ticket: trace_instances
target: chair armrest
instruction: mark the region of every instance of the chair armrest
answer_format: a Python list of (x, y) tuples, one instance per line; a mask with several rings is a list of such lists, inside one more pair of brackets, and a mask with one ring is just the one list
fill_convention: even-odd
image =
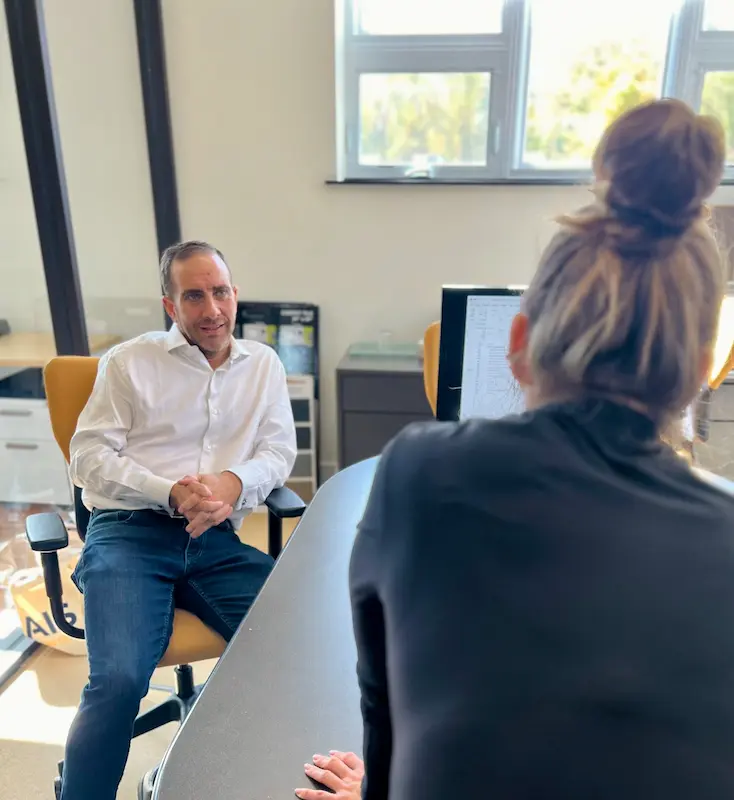
[(26, 535), (31, 548), (34, 552), (48, 553), (57, 551), (67, 547), (69, 543), (68, 532), (59, 514), (52, 512), (29, 515), (26, 520)]
[(302, 516), (306, 508), (304, 501), (293, 491), (286, 487), (274, 489), (267, 498), (265, 504), (270, 512), (277, 517), (281, 519), (286, 518), (293, 518)]
[(63, 601), (63, 588), (57, 551), (69, 546), (68, 533), (61, 517), (55, 512), (30, 515), (26, 520), (26, 535), (32, 550), (40, 553), (46, 591), (54, 621), (60, 631), (74, 638), (85, 639), (84, 630), (71, 625), (66, 618)]

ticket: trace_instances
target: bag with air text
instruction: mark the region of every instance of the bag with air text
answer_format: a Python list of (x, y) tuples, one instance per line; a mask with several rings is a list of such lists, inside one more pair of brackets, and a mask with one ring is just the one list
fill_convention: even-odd
[[(72, 638), (58, 630), (52, 616), (44, 582), (42, 569), (37, 567), (17, 571), (11, 579), (10, 592), (18, 614), (22, 630), (28, 638), (71, 655), (86, 655), (85, 640)], [(60, 566), (65, 616), (67, 621), (72, 625), (83, 628), (83, 597), (71, 579), (72, 574), (79, 556), (75, 554), (72, 558), (62, 560)]]

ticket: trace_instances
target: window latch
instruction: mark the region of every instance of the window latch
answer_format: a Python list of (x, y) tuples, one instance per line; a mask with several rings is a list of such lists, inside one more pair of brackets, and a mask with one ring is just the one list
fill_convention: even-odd
[(405, 177), (409, 179), (424, 180), (430, 180), (434, 178), (433, 168), (429, 167), (422, 167), (418, 168), (413, 168), (406, 170)]

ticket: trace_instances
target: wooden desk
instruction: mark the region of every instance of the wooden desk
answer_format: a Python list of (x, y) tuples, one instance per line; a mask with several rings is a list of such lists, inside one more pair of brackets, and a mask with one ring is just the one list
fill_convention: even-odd
[(294, 787), (310, 785), (302, 770), (313, 754), (339, 748), (361, 752), (362, 730), (348, 583), (348, 566), (355, 534), (372, 484), (377, 458), (351, 466), (335, 475), (319, 489), (284, 550), (262, 592), (220, 660), (166, 756), (155, 784), (154, 800), (286, 800), (293, 797)]
[[(54, 337), (52, 333), (35, 332), (18, 332), (0, 336), (0, 367), (34, 368), (33, 367), (43, 368), (51, 359), (57, 355)], [(110, 334), (90, 335), (89, 339), (90, 353), (98, 353), (111, 347), (120, 341), (120, 337)]]

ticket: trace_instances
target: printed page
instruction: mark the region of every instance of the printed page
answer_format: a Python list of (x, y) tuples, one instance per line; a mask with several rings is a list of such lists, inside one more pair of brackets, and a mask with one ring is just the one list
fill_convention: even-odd
[(470, 295), (467, 300), (460, 412), (460, 420), (472, 417), (497, 418), (524, 410), (524, 401), (520, 389), (512, 375), (506, 357), (512, 320), (520, 309), (521, 298), (517, 296)]

